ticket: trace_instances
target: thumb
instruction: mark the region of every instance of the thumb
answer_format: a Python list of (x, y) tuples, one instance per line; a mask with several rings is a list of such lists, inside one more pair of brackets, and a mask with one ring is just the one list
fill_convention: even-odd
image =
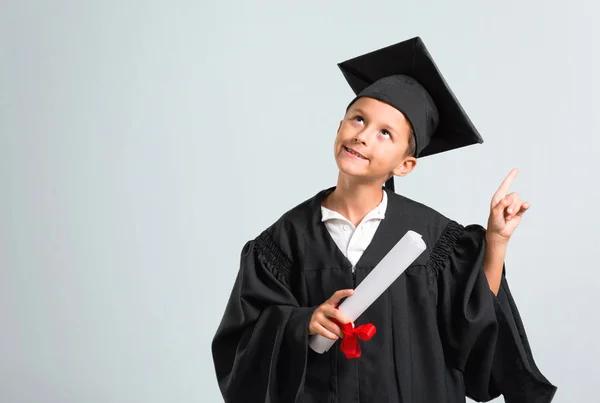
[(503, 213), (503, 212), (511, 203), (510, 197), (507, 196), (500, 200), (497, 204), (492, 210), (493, 213), (498, 215)]

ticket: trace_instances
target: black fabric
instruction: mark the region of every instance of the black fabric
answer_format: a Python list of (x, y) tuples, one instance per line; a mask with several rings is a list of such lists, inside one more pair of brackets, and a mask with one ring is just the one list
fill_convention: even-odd
[[(547, 381), (535, 365), (521, 319), (505, 278), (498, 298), (491, 292), (482, 269), (485, 244), (485, 230), (479, 226), (461, 226), (427, 207), (389, 191), (387, 212), (372, 241), (357, 264), (354, 274), (351, 264), (338, 248), (321, 220), (320, 202), (331, 189), (321, 192), (288, 212), (243, 249), (239, 273), (221, 322), (212, 343), (212, 351), (218, 383), (226, 403), (355, 402), (398, 403), (464, 403), (466, 395), (477, 401), (491, 400), (503, 393), (506, 403), (551, 402), (556, 388)], [(356, 325), (373, 322), (378, 331), (371, 340), (362, 343), (362, 357), (349, 361), (339, 350), (339, 343), (322, 356), (308, 348), (308, 324), (314, 309), (339, 289), (355, 288), (408, 230), (414, 230), (423, 236), (427, 249), (357, 321)]]
[(391, 192), (395, 192), (395, 186), (394, 177), (392, 176), (391, 178), (386, 181), (385, 185), (384, 185), (387, 190), (388, 188)]
[(350, 105), (359, 97), (370, 97), (389, 104), (402, 112), (413, 127), (416, 143), (416, 156), (419, 158), (475, 144), (483, 143), (483, 139), (465, 112), (441, 73), (421, 38), (417, 37), (359, 56), (337, 64), (356, 96)]

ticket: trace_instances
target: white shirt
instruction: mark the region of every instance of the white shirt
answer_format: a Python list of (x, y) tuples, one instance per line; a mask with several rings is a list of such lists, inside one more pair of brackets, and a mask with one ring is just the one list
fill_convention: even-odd
[(321, 206), (322, 219), (333, 239), (339, 248), (352, 264), (353, 270), (364, 252), (371, 242), (379, 225), (384, 218), (387, 208), (387, 192), (383, 191), (383, 198), (381, 202), (377, 207), (367, 214), (357, 227), (339, 213)]

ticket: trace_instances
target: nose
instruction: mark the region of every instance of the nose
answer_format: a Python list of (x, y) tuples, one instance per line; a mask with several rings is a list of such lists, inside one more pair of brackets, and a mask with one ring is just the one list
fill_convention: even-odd
[(361, 145), (366, 146), (367, 144), (367, 140), (368, 134), (366, 129), (363, 130), (359, 132), (358, 132), (354, 138), (354, 142)]

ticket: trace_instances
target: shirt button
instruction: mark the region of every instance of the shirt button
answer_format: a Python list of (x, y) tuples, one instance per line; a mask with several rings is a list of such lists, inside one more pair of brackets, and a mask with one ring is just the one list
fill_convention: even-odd
[(348, 225), (344, 225), (343, 227), (344, 231), (348, 231), (349, 230), (349, 226)]

